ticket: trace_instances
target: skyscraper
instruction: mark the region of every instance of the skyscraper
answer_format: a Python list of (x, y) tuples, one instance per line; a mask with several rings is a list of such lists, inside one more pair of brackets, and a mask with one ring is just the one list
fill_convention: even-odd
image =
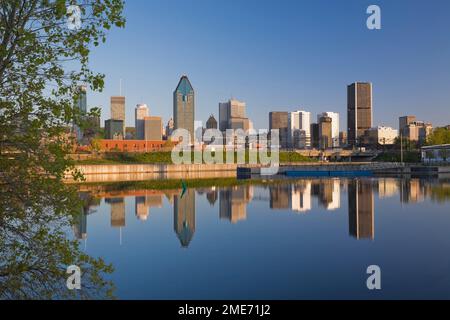
[(335, 148), (339, 147), (339, 130), (340, 126), (339, 121), (339, 114), (335, 112), (324, 112), (318, 115), (318, 122), (321, 117), (324, 116), (328, 117), (332, 119), (331, 123), (331, 127), (332, 134), (331, 132), (332, 142), (332, 147), (336, 147)]
[(372, 127), (372, 103), (373, 99), (372, 92), (372, 84), (370, 83), (354, 82), (347, 87), (347, 110), (348, 144), (355, 147), (359, 142), (359, 138), (363, 136), (366, 130)]
[(144, 118), (144, 124), (145, 140), (150, 141), (158, 141), (162, 140), (162, 118), (160, 117), (152, 116), (148, 116)]
[[(75, 108), (76, 106), (77, 111), (81, 117), (82, 120), (85, 115), (86, 115), (87, 109), (87, 86), (85, 85), (79, 85), (77, 89), (77, 96), (76, 103)], [(83, 139), (83, 132), (79, 126), (75, 124), (74, 124), (73, 128), (77, 138), (78, 144), (79, 142), (80, 144)]]
[(311, 144), (312, 148), (316, 149), (319, 148), (319, 124), (317, 123), (312, 123), (310, 127), (311, 137)]
[(169, 139), (172, 134), (172, 133), (174, 129), (174, 123), (173, 118), (170, 118), (167, 123), (165, 133), (167, 139)]
[(318, 127), (319, 131), (318, 133), (319, 135), (319, 148), (324, 150), (325, 149), (332, 148), (333, 144), (332, 135), (332, 118), (325, 116), (323, 116), (318, 119), (319, 121)]
[(272, 130), (278, 129), (279, 130), (280, 148), (286, 148), (288, 145), (288, 112), (270, 112), (269, 115), (269, 129)]
[(302, 111), (295, 111), (293, 112), (289, 112), (288, 119), (288, 146), (295, 148), (300, 148), (302, 149), (311, 147), (310, 117), (310, 112)]
[(112, 96), (110, 101), (111, 107), (111, 119), (114, 120), (119, 120), (123, 121), (123, 137), (125, 137), (125, 97), (123, 96)]
[(145, 122), (144, 118), (148, 116), (148, 112), (149, 110), (147, 105), (145, 104), (138, 104), (135, 110), (135, 121), (136, 139), (139, 140), (144, 140), (145, 138)]
[(411, 123), (416, 122), (416, 116), (412, 115), (408, 116), (405, 116), (399, 117), (399, 134), (406, 136), (406, 130), (407, 126)]
[(193, 142), (194, 136), (194, 123), (195, 111), (194, 90), (187, 76), (182, 76), (174, 92), (173, 97), (173, 106), (174, 126), (174, 130), (182, 128), (188, 130), (191, 137), (191, 142)]
[(250, 122), (246, 115), (246, 103), (239, 101), (235, 99), (231, 99), (227, 102), (219, 103), (219, 131), (225, 131), (228, 129), (242, 129), (246, 131), (250, 128)]
[(123, 122), (124, 121), (120, 120), (109, 119), (105, 121), (105, 139), (116, 140), (122, 140), (124, 139), (123, 130)]

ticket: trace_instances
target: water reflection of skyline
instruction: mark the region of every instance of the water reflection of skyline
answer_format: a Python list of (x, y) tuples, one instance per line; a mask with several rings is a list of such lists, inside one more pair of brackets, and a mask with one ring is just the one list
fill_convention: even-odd
[[(100, 205), (99, 199), (103, 198), (110, 208), (110, 227), (115, 228), (126, 228), (126, 213), (125, 198), (135, 196), (134, 213), (136, 218), (146, 224), (151, 214), (151, 208), (162, 208), (164, 196), (173, 207), (173, 228), (182, 247), (188, 247), (194, 237), (196, 230), (196, 196), (205, 197), (211, 207), (218, 207), (218, 218), (222, 221), (227, 221), (234, 224), (247, 220), (247, 206), (252, 202), (262, 202), (267, 203), (271, 210), (283, 210), (299, 213), (306, 214), (316, 209), (323, 209), (331, 212), (341, 207), (341, 202), (346, 200), (348, 207), (348, 234), (356, 239), (375, 239), (375, 193), (381, 200), (399, 195), (400, 203), (417, 203), (429, 197), (438, 201), (442, 198), (436, 197), (436, 185), (427, 180), (411, 179), (381, 178), (377, 179), (309, 179), (288, 181), (266, 186), (243, 185), (224, 188), (215, 187), (196, 189), (189, 189), (182, 197), (179, 190), (164, 191), (152, 190), (119, 191), (111, 192), (92, 192), (84, 191), (79, 194), (85, 203), (79, 216), (72, 227), (76, 239), (87, 239), (87, 216), (93, 212), (93, 207)], [(439, 187), (450, 188), (448, 183), (439, 183)], [(342, 192), (347, 192), (347, 200), (341, 197)]]

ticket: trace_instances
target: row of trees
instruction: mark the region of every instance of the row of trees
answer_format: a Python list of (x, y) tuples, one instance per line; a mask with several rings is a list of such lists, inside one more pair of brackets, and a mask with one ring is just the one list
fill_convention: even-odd
[(426, 145), (435, 145), (446, 144), (450, 144), (450, 131), (448, 127), (442, 127), (438, 128), (435, 128), (430, 136), (427, 137)]
[[(102, 89), (104, 76), (89, 70), (89, 54), (91, 49), (106, 41), (106, 32), (112, 27), (123, 27), (125, 22), (122, 14), (123, 0), (88, 0), (78, 1), (81, 14), (81, 24), (78, 29), (70, 28), (68, 22), (73, 18), (67, 10), (70, 1), (60, 0), (0, 0), (0, 255), (0, 298), (44, 298), (77, 296), (82, 297), (111, 297), (113, 285), (103, 279), (103, 274), (111, 272), (112, 268), (99, 259), (94, 259), (80, 252), (77, 242), (66, 239), (66, 229), (83, 207), (76, 191), (63, 183), (64, 174), (73, 165), (67, 156), (71, 149), (65, 130), (72, 123), (81, 124), (81, 116), (73, 106), (77, 98), (77, 86), (81, 83), (87, 84), (94, 92)], [(66, 266), (73, 264), (80, 266), (83, 273), (83, 290), (77, 292), (66, 290)]]

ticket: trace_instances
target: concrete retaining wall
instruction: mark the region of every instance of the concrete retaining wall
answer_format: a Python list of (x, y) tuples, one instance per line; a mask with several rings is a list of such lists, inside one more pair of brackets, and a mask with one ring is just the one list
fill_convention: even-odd
[[(212, 178), (236, 177), (237, 164), (194, 165), (178, 165), (156, 164), (107, 164), (103, 165), (78, 165), (74, 167), (84, 174), (85, 182), (106, 182), (129, 181), (155, 180), (158, 179), (181, 179)], [(74, 182), (70, 173), (66, 174), (66, 181), (69, 183)]]
[(197, 172), (220, 171), (236, 171), (238, 165), (234, 164), (196, 165), (198, 164), (184, 165), (162, 164), (106, 164), (104, 165), (77, 165), (76, 169), (81, 171), (84, 175), (99, 174), (118, 174), (141, 173), (150, 173), (173, 172)]

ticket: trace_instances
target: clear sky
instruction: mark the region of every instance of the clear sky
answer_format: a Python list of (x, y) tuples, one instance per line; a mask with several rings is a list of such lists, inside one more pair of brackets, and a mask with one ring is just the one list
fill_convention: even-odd
[[(88, 106), (102, 106), (102, 121), (110, 117), (109, 96), (119, 94), (119, 81), (123, 78), (123, 93), (126, 97), (126, 124), (134, 127), (134, 108), (138, 102), (149, 104), (151, 115), (162, 116), (165, 124), (172, 115), (174, 90), (181, 75), (187, 74), (196, 92), (196, 119), (205, 122), (212, 112), (218, 119), (218, 103), (232, 97), (247, 102), (247, 114), (257, 128), (267, 128), (269, 111), (310, 110), (314, 121), (318, 112), (333, 111), (340, 113), (341, 131), (346, 127), (346, 86), (355, 81), (369, 81), (373, 83), (374, 105), (374, 125), (398, 126), (398, 116), (414, 113), (421, 120), (430, 121), (435, 125), (450, 125), (450, 0), (392, 0), (386, 1), (340, 0), (129, 0), (125, 4), (126, 28), (111, 30), (105, 44), (92, 52), (91, 68), (106, 75), (105, 90), (101, 93), (88, 93)], [(368, 30), (366, 26), (366, 9), (371, 3), (381, 6), (382, 30)]]

